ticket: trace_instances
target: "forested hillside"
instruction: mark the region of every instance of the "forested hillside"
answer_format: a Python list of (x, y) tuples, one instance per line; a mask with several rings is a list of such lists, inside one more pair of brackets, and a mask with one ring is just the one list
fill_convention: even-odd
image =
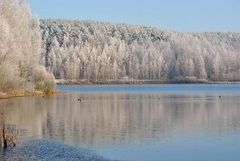
[(240, 81), (240, 33), (180, 33), (149, 27), (121, 24), (116, 24), (85, 21), (47, 20), (41, 20), (40, 25), (42, 36), (42, 53), (40, 61), (57, 79), (102, 81), (111, 80), (148, 80), (171, 81), (178, 80), (182, 81), (186, 80), (197, 81)]

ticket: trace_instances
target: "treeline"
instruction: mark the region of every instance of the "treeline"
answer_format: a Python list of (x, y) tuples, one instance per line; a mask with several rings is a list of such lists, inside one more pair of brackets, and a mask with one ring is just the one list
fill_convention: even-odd
[(39, 63), (41, 52), (41, 36), (39, 28), (39, 20), (32, 17), (30, 7), (27, 1), (23, 0), (0, 0), (0, 92), (8, 92), (13, 90), (26, 89), (48, 90), (48, 89), (53, 87), (54, 81), (52, 74), (48, 73), (45, 68), (46, 67), (40, 65)]
[(56, 79), (81, 80), (91, 80), (96, 81), (103, 80), (160, 80), (164, 81), (177, 80), (188, 80), (195, 81), (199, 80), (224, 81), (240, 81), (240, 33), (181, 33), (162, 30), (156, 28), (121, 24), (116, 24), (86, 21), (47, 20), (41, 20), (40, 25), (42, 36), (42, 48), (41, 63), (46, 66), (47, 70), (53, 73)]

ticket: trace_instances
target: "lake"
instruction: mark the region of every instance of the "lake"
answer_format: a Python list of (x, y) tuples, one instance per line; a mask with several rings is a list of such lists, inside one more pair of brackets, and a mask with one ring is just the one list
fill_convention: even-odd
[(89, 149), (106, 158), (113, 159), (135, 161), (240, 161), (240, 84), (219, 84), (215, 85), (195, 84), (181, 84), (179, 85), (103, 85), (81, 86), (57, 86), (58, 89), (65, 92), (55, 95), (46, 97), (18, 98), (3, 100), (2, 104), (8, 117), (7, 121), (22, 129), (25, 129), (24, 139), (49, 139), (56, 140), (69, 145)]

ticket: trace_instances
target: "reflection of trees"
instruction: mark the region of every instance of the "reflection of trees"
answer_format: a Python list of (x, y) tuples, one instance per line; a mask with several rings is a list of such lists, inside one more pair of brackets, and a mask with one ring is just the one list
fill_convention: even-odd
[(22, 134), (22, 130), (17, 128), (15, 125), (11, 124), (8, 123), (10, 122), (7, 122), (8, 117), (5, 112), (4, 107), (4, 102), (0, 100), (1, 101), (0, 110), (0, 151), (3, 147), (5, 149), (8, 147), (14, 147), (16, 146), (16, 142), (19, 141), (20, 138)]
[(42, 130), (41, 128), (43, 120), (46, 119), (46, 116), (48, 112), (55, 103), (52, 103), (57, 100), (53, 99), (47, 99), (49, 98), (44, 99), (41, 97), (38, 97), (34, 98), (15, 98), (7, 100), (6, 101), (6, 106), (5, 110), (7, 117), (8, 115), (7, 121), (18, 126), (19, 128), (27, 130), (27, 134), (24, 135), (32, 136), (41, 137)]
[[(214, 133), (218, 135), (228, 132), (233, 132), (240, 129), (240, 110), (238, 106), (239, 100), (234, 97), (226, 97), (222, 99), (212, 96), (195, 96), (146, 94), (62, 94), (48, 98), (15, 99), (13, 104), (9, 104), (8, 113), (12, 122), (28, 130), (30, 135), (56, 139), (72, 144), (91, 144), (111, 142), (112, 143), (121, 143), (133, 141), (135, 142), (147, 138), (152, 139), (157, 138), (168, 137), (180, 134), (188, 134), (197, 133), (210, 134)], [(80, 96), (84, 101), (80, 103), (76, 100)]]

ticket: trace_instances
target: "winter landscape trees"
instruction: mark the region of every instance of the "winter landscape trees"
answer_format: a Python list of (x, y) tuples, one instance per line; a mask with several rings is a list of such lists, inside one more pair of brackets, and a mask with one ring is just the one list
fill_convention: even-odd
[[(26, 88), (33, 89), (37, 80), (33, 72), (39, 68), (46, 71), (45, 69), (40, 67), (39, 62), (40, 57), (41, 53), (41, 37), (39, 29), (39, 21), (31, 17), (31, 13), (30, 8), (27, 1), (11, 0), (1, 0), (0, 3), (0, 91), (7, 92), (12, 90)], [(48, 75), (48, 79), (43, 80), (46, 82), (53, 82), (53, 77)]]
[(57, 79), (92, 80), (121, 80), (125, 79), (148, 80), (163, 80), (167, 81), (172, 80), (191, 80), (195, 81), (199, 80), (224, 81), (240, 81), (240, 67), (239, 63), (240, 57), (240, 33), (181, 33), (162, 30), (156, 28), (140, 26), (84, 21), (45, 20), (42, 20), (40, 26), (42, 34), (42, 50), (41, 63), (45, 65), (48, 70), (54, 74)]
[[(90, 21), (47, 20), (41, 20), (40, 22), (36, 19), (32, 18), (30, 8), (27, 2), (16, 0), (0, 0), (0, 91), (5, 91), (16, 88), (34, 86), (38, 89), (47, 86), (52, 85), (46, 79), (53, 81), (53, 77), (45, 71), (44, 67), (39, 67), (39, 61), (51, 73), (58, 79), (72, 80), (103, 81), (135, 80), (172, 81), (240, 81), (240, 33), (182, 33), (163, 30), (156, 28), (133, 25), (105, 23)], [(36, 76), (37, 73), (43, 77)]]

